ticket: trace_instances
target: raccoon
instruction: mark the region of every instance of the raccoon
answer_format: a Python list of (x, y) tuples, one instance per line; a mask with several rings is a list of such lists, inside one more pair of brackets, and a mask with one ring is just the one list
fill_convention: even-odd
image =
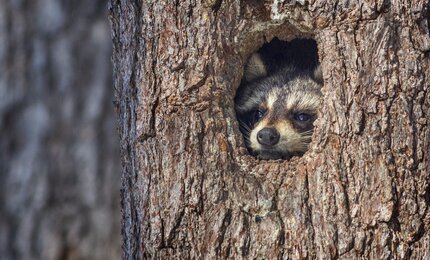
[(286, 61), (274, 70), (272, 65), (263, 59), (261, 53), (255, 53), (248, 61), (245, 68), (244, 77), (235, 99), (235, 110), (246, 145), (250, 153), (260, 159), (289, 159), (293, 156), (302, 156), (308, 148), (313, 132), (314, 124), (321, 101), (322, 74), (319, 65), (309, 67), (297, 66), (297, 63)]

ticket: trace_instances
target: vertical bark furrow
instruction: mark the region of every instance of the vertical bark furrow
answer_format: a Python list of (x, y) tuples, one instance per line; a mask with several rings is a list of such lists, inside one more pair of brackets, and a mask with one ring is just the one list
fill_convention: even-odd
[[(143, 192), (136, 193), (134, 192), (127, 193), (127, 191), (135, 191), (139, 177), (136, 162), (136, 152), (135, 143), (137, 138), (136, 127), (136, 115), (137, 103), (136, 96), (137, 86), (135, 82), (140, 82), (140, 78), (136, 78), (139, 72), (133, 69), (137, 61), (136, 55), (133, 50), (139, 46), (137, 32), (139, 32), (138, 24), (139, 10), (136, 10), (136, 4), (132, 2), (122, 2), (116, 1), (110, 4), (111, 20), (111, 24), (114, 29), (112, 35), (115, 44), (113, 50), (113, 62), (115, 74), (114, 80), (115, 96), (117, 100), (117, 107), (119, 115), (119, 127), (121, 152), (121, 156), (123, 160), (121, 197), (123, 214), (122, 219), (123, 249), (123, 259), (132, 259), (138, 256), (142, 256), (142, 239), (144, 232), (140, 230), (141, 226), (136, 224), (141, 216), (141, 220), (146, 221), (144, 213), (138, 209), (140, 209), (147, 205), (145, 194), (150, 185), (141, 185)], [(128, 15), (125, 17), (115, 17), (113, 14), (125, 11)], [(137, 196), (140, 194), (144, 196)]]

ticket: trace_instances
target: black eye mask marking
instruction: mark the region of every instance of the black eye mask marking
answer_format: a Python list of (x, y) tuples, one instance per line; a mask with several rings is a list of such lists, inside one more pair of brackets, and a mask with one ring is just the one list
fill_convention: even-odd
[(312, 119), (312, 115), (311, 115), (307, 113), (295, 113), (293, 116), (294, 120), (301, 122), (307, 122), (311, 120)]
[(263, 118), (266, 113), (266, 110), (262, 109), (258, 109), (254, 111), (254, 117), (253, 115), (255, 122), (257, 122), (262, 118)]

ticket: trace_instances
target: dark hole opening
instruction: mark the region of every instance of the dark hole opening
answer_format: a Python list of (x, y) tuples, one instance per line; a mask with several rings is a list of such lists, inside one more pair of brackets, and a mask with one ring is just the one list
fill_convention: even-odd
[(248, 58), (244, 70), (244, 75), (235, 97), (235, 111), (246, 146), (250, 154), (260, 159), (289, 159), (294, 156), (302, 156), (307, 150), (311, 140), (315, 121), (322, 97), (321, 88), (323, 83), (321, 71), (319, 67), (317, 45), (315, 40), (309, 39), (297, 39), (287, 42), (275, 38), (270, 42), (265, 44)]

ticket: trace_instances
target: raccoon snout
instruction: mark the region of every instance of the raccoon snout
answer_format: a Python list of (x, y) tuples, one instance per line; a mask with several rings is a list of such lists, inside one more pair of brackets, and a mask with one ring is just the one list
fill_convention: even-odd
[(274, 128), (264, 128), (258, 132), (257, 135), (257, 140), (260, 144), (268, 146), (272, 146), (278, 143), (280, 138), (280, 135), (278, 131)]

